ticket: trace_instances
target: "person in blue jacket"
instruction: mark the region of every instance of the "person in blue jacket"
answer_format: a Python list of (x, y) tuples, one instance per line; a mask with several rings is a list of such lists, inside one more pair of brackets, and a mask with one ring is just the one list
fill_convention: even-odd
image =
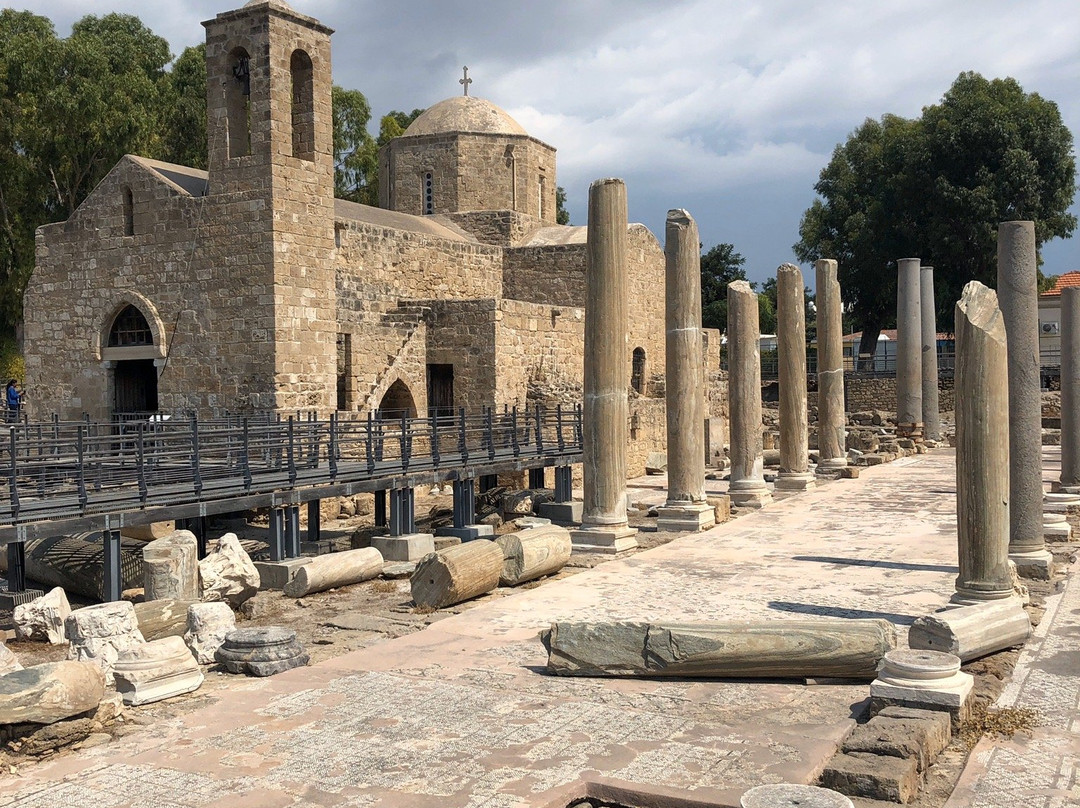
[(7, 418), (9, 422), (18, 422), (22, 396), (18, 389), (17, 382), (13, 377), (7, 384), (5, 397), (7, 409)]

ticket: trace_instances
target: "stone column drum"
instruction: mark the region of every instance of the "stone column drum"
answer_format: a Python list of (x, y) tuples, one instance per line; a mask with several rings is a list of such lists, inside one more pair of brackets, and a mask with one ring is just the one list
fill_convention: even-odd
[(668, 498), (664, 507), (659, 510), (657, 525), (659, 530), (694, 531), (710, 528), (715, 524), (715, 509), (707, 504), (704, 489), (705, 462), (703, 425), (705, 421), (704, 376), (701, 331), (700, 245), (696, 222), (685, 210), (675, 209), (667, 213), (665, 243), (666, 273), (666, 393)]
[(841, 294), (837, 274), (837, 262), (832, 259), (820, 259), (815, 262), (816, 286), (818, 409), (818, 433), (819, 473), (847, 466), (846, 443), (846, 422), (842, 339), (843, 335)]
[(628, 527), (626, 507), (628, 392), (627, 333), (628, 292), (626, 259), (628, 222), (626, 188), (620, 179), (600, 179), (590, 186), (586, 256), (586, 281), (583, 424), (583, 511), (581, 528), (572, 532), (572, 541), (578, 550), (611, 553), (636, 547), (635, 530)]
[(1041, 426), (1041, 393), (1036, 249), (1034, 223), (1028, 220), (1000, 223), (998, 233), (998, 262), (997, 291), (1008, 340), (1010, 511), (1010, 556), (1022, 577), (1047, 579), (1052, 571), (1052, 556), (1044, 545)]
[(760, 358), (759, 313), (757, 295), (746, 281), (736, 281), (728, 285), (728, 321), (727, 325), (728, 349), (731, 471), (728, 492), (734, 505), (748, 507), (760, 507), (772, 499), (763, 476), (763, 453)]
[(959, 570), (953, 602), (969, 604), (1010, 597), (1013, 591), (1009, 562), (1009, 404), (1007, 342), (1005, 324), (994, 292), (976, 281), (967, 284), (955, 310), (956, 360), (956, 455)]
[(936, 321), (936, 305), (934, 285), (933, 267), (923, 265), (920, 270), (921, 312), (921, 333), (922, 407), (923, 435), (926, 440), (941, 441), (939, 406), (939, 378)]
[(898, 437), (920, 441), (923, 436), (922, 367), (920, 343), (922, 339), (921, 322), (921, 297), (920, 258), (907, 258), (898, 260), (897, 305), (897, 420), (896, 433)]
[(1061, 461), (1060, 489), (1062, 493), (1080, 494), (1080, 287), (1065, 287), (1061, 295)]
[(815, 486), (815, 477), (809, 471), (808, 456), (806, 349), (804, 286), (801, 270), (793, 264), (782, 264), (777, 271), (777, 297), (780, 415), (780, 470), (774, 486), (777, 491), (803, 491)]

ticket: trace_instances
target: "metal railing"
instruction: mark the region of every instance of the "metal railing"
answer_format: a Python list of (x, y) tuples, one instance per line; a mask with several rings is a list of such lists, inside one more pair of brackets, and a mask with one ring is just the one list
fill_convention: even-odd
[(581, 405), (569, 409), (487, 410), (477, 413), (385, 420), (377, 415), (355, 420), (337, 416), (318, 421), (313, 414), (238, 416), (210, 419), (152, 416), (100, 422), (85, 420), (11, 424), (0, 451), (0, 468), (7, 471), (7, 500), (0, 499), (0, 527), (231, 498), (290, 489), (333, 485), (337, 483), (387, 479), (420, 472), (451, 473), (454, 469), (478, 468), (537, 458), (548, 460), (580, 454), (582, 442)]

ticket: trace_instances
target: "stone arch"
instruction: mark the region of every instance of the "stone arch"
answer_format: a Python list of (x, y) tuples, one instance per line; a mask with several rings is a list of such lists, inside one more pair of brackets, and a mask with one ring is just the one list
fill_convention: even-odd
[(404, 416), (411, 418), (417, 417), (415, 400), (408, 386), (402, 379), (398, 378), (389, 387), (383, 395), (378, 406), (378, 411), (384, 419), (399, 419)]
[(633, 350), (632, 359), (631, 388), (640, 395), (645, 395), (646, 363), (646, 353), (644, 347), (638, 347)]
[(315, 128), (313, 69), (312, 59), (306, 51), (299, 49), (293, 51), (290, 60), (291, 94), (292, 155), (303, 160), (314, 160), (315, 154), (314, 134)]
[(251, 155), (250, 86), (250, 75), (251, 69), (249, 52), (243, 46), (236, 46), (229, 53), (227, 60), (227, 69), (231, 75), (227, 76), (224, 83), (225, 87), (226, 128), (229, 158)]
[(151, 346), (142, 346), (138, 349), (149, 358), (164, 359), (166, 355), (166, 342), (164, 325), (154, 305), (143, 294), (130, 290), (123, 290), (117, 294), (112, 306), (108, 310), (108, 315), (103, 318), (101, 329), (99, 330), (96, 351), (98, 360), (118, 358), (115, 354), (132, 349), (121, 347), (109, 346), (109, 339), (118, 316), (129, 306), (135, 307), (145, 319), (153, 340)]

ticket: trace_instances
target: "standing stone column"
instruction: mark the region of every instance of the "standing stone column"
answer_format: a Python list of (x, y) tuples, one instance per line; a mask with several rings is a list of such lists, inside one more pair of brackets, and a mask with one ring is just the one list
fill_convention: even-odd
[(685, 210), (676, 209), (668, 211), (665, 242), (666, 274), (666, 401), (668, 498), (665, 506), (659, 510), (657, 526), (659, 530), (694, 531), (710, 528), (715, 524), (715, 509), (707, 504), (704, 490), (705, 458), (703, 425), (705, 421), (704, 378), (701, 332), (700, 248), (697, 223)]
[(732, 503), (738, 506), (760, 507), (771, 500), (771, 495), (764, 480), (761, 393), (759, 312), (757, 295), (746, 281), (736, 281), (728, 285), (728, 317), (727, 324), (729, 367), (730, 450), (731, 465), (729, 491)]
[(921, 367), (922, 371), (922, 414), (924, 438), (935, 441), (941, 441), (939, 406), (939, 379), (936, 324), (936, 304), (932, 266), (922, 266), (920, 271), (921, 289), (921, 300), (920, 313), (921, 317), (922, 353)]
[(920, 309), (921, 301), (920, 259), (908, 259), (898, 260), (897, 309), (897, 415), (896, 436), (919, 441), (923, 437), (922, 366), (920, 344), (922, 337)]
[(583, 551), (613, 553), (636, 547), (635, 530), (628, 527), (626, 507), (628, 392), (626, 341), (628, 316), (627, 251), (628, 215), (625, 183), (618, 179), (600, 179), (590, 186), (587, 241), (584, 365), (583, 438), (583, 511), (581, 528), (571, 533), (574, 546)]
[(1034, 223), (1029, 220), (1000, 223), (998, 233), (998, 296), (1008, 338), (1009, 435), (1010, 449), (1010, 556), (1022, 577), (1048, 579), (1052, 566), (1052, 555), (1045, 549), (1043, 526), (1042, 450), (1041, 441), (1041, 391), (1038, 313), (1037, 268)]
[(780, 416), (780, 470), (774, 486), (777, 491), (803, 491), (815, 486), (814, 475), (808, 471), (808, 449), (806, 351), (804, 286), (802, 272), (793, 264), (782, 264), (777, 271), (777, 298)]
[(842, 304), (837, 272), (837, 262), (832, 259), (820, 259), (815, 262), (816, 287), (818, 411), (818, 469), (821, 473), (847, 466), (845, 393), (844, 386)]
[(956, 360), (956, 455), (959, 570), (953, 602), (971, 603), (1008, 598), (1013, 591), (1009, 566), (1009, 437), (1010, 399), (1008, 382), (1008, 351), (1005, 323), (994, 292), (976, 281), (967, 283), (955, 310)]
[(1066, 287), (1061, 292), (1061, 470), (1060, 481), (1062, 493), (1080, 494), (1080, 287)]

